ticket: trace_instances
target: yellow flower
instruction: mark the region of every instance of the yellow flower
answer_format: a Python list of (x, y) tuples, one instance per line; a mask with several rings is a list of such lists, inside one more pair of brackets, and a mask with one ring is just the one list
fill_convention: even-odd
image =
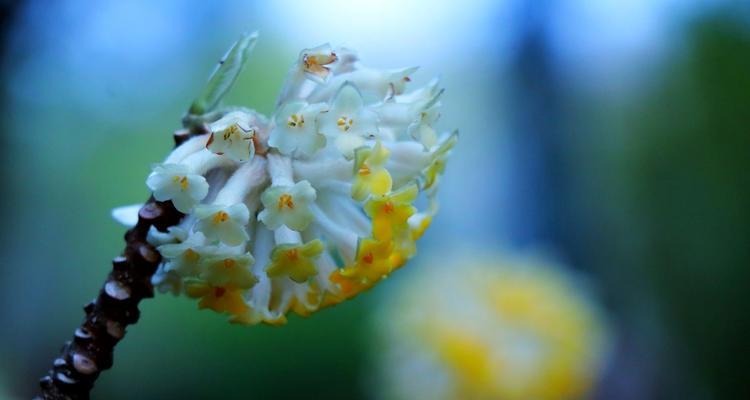
[(205, 282), (199, 281), (195, 281), (187, 283), (185, 290), (188, 296), (200, 299), (198, 305), (200, 309), (207, 308), (220, 313), (228, 313), (234, 315), (241, 315), (248, 310), (248, 306), (245, 302), (242, 296), (242, 289), (230, 286), (213, 286)]
[(384, 167), (389, 155), (389, 151), (378, 141), (373, 148), (362, 147), (355, 151), (354, 173), (355, 177), (352, 186), (352, 198), (358, 201), (362, 201), (369, 195), (383, 195), (389, 192), (392, 186), (392, 180), (390, 174)]
[[(412, 279), (402, 280), (383, 307), (380, 326), (386, 348), (378, 354), (385, 382), (380, 386), (390, 391), (381, 397), (397, 399), (427, 398), (434, 399), (465, 399), (546, 400), (586, 398), (588, 392), (593, 386), (606, 356), (607, 332), (597, 308), (565, 270), (554, 265), (537, 261), (504, 260), (496, 255), (485, 260), (471, 260), (470, 253), (453, 259), (429, 262), (429, 270), (413, 271)], [(432, 377), (426, 376), (422, 371), (432, 371)]]
[(425, 170), (424, 176), (425, 174), (424, 188), (427, 189), (431, 188), (435, 183), (440, 175), (444, 172), (446, 163), (444, 159), (440, 158), (436, 158)]
[(393, 249), (391, 242), (382, 242), (372, 239), (361, 239), (358, 244), (356, 258), (354, 264), (334, 273), (335, 278), (330, 278), (337, 283), (342, 284), (342, 291), (355, 294), (373, 285), (391, 272), (391, 268), (390, 257)]
[(420, 239), (426, 230), (430, 225), (432, 221), (432, 215), (426, 214), (421, 216), (417, 220), (416, 218), (412, 227), (412, 239), (416, 241), (416, 240)]
[(250, 270), (250, 266), (254, 263), (253, 257), (248, 253), (241, 255), (214, 256), (204, 261), (204, 266), (205, 270), (200, 274), (200, 278), (215, 286), (229, 286), (244, 289), (248, 289), (254, 286), (259, 280), (254, 276)]
[(408, 230), (407, 220), (416, 212), (416, 208), (412, 204), (416, 199), (419, 192), (416, 184), (412, 184), (386, 195), (373, 196), (364, 204), (364, 209), (367, 215), (372, 218), (372, 234), (374, 238), (383, 241), (390, 241), (398, 231)]
[(274, 248), (271, 254), (271, 264), (266, 270), (268, 276), (273, 278), (287, 275), (294, 281), (300, 283), (305, 282), (318, 273), (315, 264), (315, 259), (320, 256), (325, 247), (321, 240), (315, 239), (303, 245), (284, 244), (278, 245)]

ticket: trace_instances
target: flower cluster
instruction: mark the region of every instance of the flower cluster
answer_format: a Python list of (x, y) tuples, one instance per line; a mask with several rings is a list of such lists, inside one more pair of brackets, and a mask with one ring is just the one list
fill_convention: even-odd
[[(207, 133), (195, 135), (176, 147), (163, 163), (155, 165), (146, 182), (156, 201), (171, 201), (185, 216), (180, 223), (164, 232), (152, 229), (148, 238), (164, 258), (152, 282), (163, 290), (196, 298), (200, 307), (228, 314), (232, 322), (251, 324), (261, 322), (276, 324), (285, 322), (289, 310), (302, 316), (349, 298), (369, 288), (404, 264), (415, 252), (415, 243), (430, 223), (437, 209), (435, 195), (447, 155), (458, 139), (455, 133), (438, 135), (435, 126), (442, 92), (436, 80), (412, 91), (405, 90), (416, 68), (378, 70), (362, 66), (353, 50), (325, 45), (302, 51), (289, 73), (275, 112), (269, 119), (251, 109), (235, 107), (211, 114)], [(121, 220), (128, 221), (125, 208), (115, 213)], [(425, 198), (423, 210), (415, 206), (419, 197)]]
[[(552, 264), (535, 260), (509, 260), (497, 255), (486, 259), (473, 259), (470, 253), (453, 262), (443, 260), (430, 263), (430, 273), (421, 273), (421, 265), (410, 271), (411, 275), (397, 285), (387, 301), (381, 303), (382, 310), (377, 317), (380, 343), (376, 355), (382, 398), (397, 399), (427, 398), (432, 399), (538, 399), (542, 400), (586, 398), (602, 369), (607, 347), (607, 334), (598, 309), (564, 270)], [(399, 310), (394, 319), (393, 309)]]

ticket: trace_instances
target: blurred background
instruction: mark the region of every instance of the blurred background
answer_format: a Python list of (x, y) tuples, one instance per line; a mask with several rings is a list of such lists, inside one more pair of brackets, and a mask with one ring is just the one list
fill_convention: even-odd
[[(546, 254), (585, 277), (609, 324), (612, 352), (591, 397), (601, 399), (750, 399), (750, 346), (746, 336), (750, 328), (750, 66), (750, 3), (738, 1), (644, 0), (528, 0), (439, 2), (398, 0), (294, 2), (168, 1), (0, 1), (1, 72), (0, 89), (0, 174), (4, 183), (0, 214), (5, 223), (0, 240), (0, 399), (31, 398), (43, 373), (82, 318), (81, 306), (96, 294), (122, 244), (124, 229), (109, 219), (110, 208), (146, 199), (145, 179), (151, 163), (161, 160), (172, 146), (172, 132), (223, 51), (245, 30), (259, 30), (262, 37), (229, 100), (270, 114), (287, 69), (301, 49), (327, 42), (355, 47), (366, 64), (376, 67), (421, 66), (418, 83), (439, 74), (446, 89), (441, 127), (462, 131), (441, 187), (441, 211), (423, 239), (410, 273), (430, 274), (430, 266), (448, 254), (460, 260), (462, 248)], [(141, 304), (142, 316), (117, 349), (114, 369), (102, 374), (92, 396), (101, 399), (371, 398), (380, 396), (368, 377), (373, 349), (373, 311), (395, 291), (405, 290), (400, 273), (358, 298), (305, 319), (293, 317), (285, 327), (232, 327), (214, 313), (196, 311), (194, 302), (164, 294)]]

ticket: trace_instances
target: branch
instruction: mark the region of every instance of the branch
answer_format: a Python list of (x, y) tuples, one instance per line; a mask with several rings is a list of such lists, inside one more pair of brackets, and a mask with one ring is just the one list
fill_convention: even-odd
[[(151, 279), (161, 260), (161, 256), (155, 248), (146, 241), (149, 229), (153, 226), (162, 231), (178, 223), (184, 215), (175, 209), (171, 201), (159, 202), (151, 197), (139, 211), (138, 223), (125, 234), (126, 247), (123, 254), (113, 260), (113, 268), (96, 298), (84, 307), (86, 317), (75, 333), (73, 339), (65, 343), (59, 357), (55, 359), (49, 373), (40, 380), (41, 393), (36, 400), (82, 400), (89, 399), (89, 393), (102, 370), (112, 368), (114, 347), (124, 337), (127, 326), (136, 323), (140, 314), (138, 305), (142, 299), (154, 296)], [(175, 132), (174, 139), (177, 147), (191, 136), (206, 133), (204, 125), (190, 130), (185, 129)]]

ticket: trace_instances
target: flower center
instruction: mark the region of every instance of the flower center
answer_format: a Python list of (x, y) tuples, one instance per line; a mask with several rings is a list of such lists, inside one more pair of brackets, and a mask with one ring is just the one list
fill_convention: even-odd
[(221, 298), (226, 293), (226, 289), (222, 287), (216, 287), (214, 290), (214, 294), (216, 298)]
[(278, 209), (282, 209), (285, 207), (292, 209), (294, 208), (294, 202), (292, 197), (290, 194), (284, 193), (279, 197), (278, 204)]
[(198, 253), (191, 248), (189, 248), (184, 252), (184, 256), (186, 260), (193, 262), (197, 261), (200, 257)]
[(223, 266), (226, 268), (231, 268), (235, 266), (236, 262), (234, 259), (233, 259), (228, 258), (223, 260)]
[(304, 127), (305, 119), (304, 121), (304, 117), (302, 114), (298, 114), (294, 113), (296, 114), (291, 114), (288, 119), (287, 123), (289, 127), (295, 127), (300, 128)]
[(389, 201), (390, 202), (386, 202), (383, 207), (383, 211), (387, 214), (389, 214), (393, 212), (394, 211), (394, 207), (393, 203)]
[(296, 261), (298, 258), (299, 254), (297, 249), (291, 249), (287, 251), (287, 258), (291, 261)]
[(345, 132), (351, 129), (351, 127), (354, 123), (353, 119), (346, 116), (341, 116), (337, 121), (337, 125), (339, 129)]
[(220, 212), (215, 213), (213, 217), (212, 222), (215, 224), (219, 224), (225, 222), (229, 219), (229, 214), (223, 211), (218, 211)]
[(368, 252), (367, 254), (362, 257), (362, 259), (365, 263), (370, 264), (374, 261), (374, 257), (372, 253), (373, 252)]
[(368, 166), (365, 164), (364, 164), (359, 168), (358, 173), (359, 175), (364, 176), (369, 175), (371, 172), (369, 166)]
[(239, 126), (236, 124), (234, 124), (225, 129), (225, 130), (223, 134), (223, 139), (228, 141), (231, 136), (239, 134)]
[(330, 54), (305, 54), (302, 59), (304, 65), (304, 69), (308, 72), (324, 77), (328, 75), (329, 69), (324, 66), (335, 62), (338, 58), (334, 52), (330, 52)]
[(189, 183), (188, 182), (187, 176), (181, 176), (177, 175), (172, 178), (175, 183), (179, 183), (180, 186), (182, 191), (186, 191), (188, 187)]

